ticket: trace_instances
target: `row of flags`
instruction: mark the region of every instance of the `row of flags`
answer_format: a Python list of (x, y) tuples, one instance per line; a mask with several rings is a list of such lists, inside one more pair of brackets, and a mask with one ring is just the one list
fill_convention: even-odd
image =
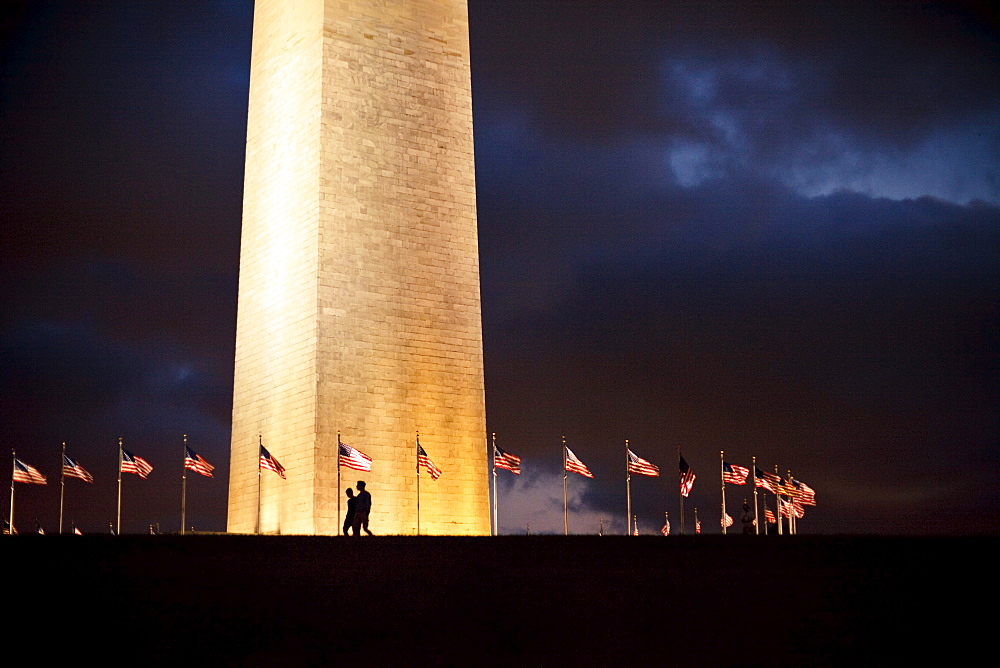
[(796, 520), (804, 517), (804, 506), (809, 505), (816, 506), (816, 493), (809, 485), (792, 477), (790, 471), (787, 479), (776, 473), (770, 473), (757, 468), (755, 459), (751, 469), (725, 461), (725, 453), (720, 451), (722, 496), (721, 505), (723, 532), (733, 523), (726, 512), (725, 484), (745, 485), (752, 476), (754, 488), (754, 514), (752, 520), (747, 517), (749, 509), (745, 502), (745, 522), (752, 522), (753, 530), (759, 533), (760, 529), (757, 519), (757, 489), (759, 488), (775, 494), (778, 513), (777, 517), (767, 506), (766, 497), (764, 501), (765, 532), (767, 524), (778, 524), (778, 530), (780, 534), (783, 527), (778, 523), (778, 516), (788, 518), (788, 528), (793, 534), (796, 530)]
[[(627, 448), (627, 473), (655, 477), (660, 475), (659, 467), (640, 457)], [(494, 444), (494, 467), (511, 471), (516, 475), (520, 474), (521, 458), (504, 451)], [(594, 475), (589, 469), (571, 449), (564, 444), (565, 470), (593, 479)], [(682, 456), (679, 459), (680, 483), (680, 489), (683, 496), (688, 496), (692, 488), (696, 477)]]
[[(773, 474), (754, 467), (755, 486), (763, 488), (776, 495), (788, 496), (799, 501), (803, 505), (816, 505), (815, 496), (815, 490), (804, 483), (794, 478), (786, 479), (777, 474)], [(739, 485), (746, 484), (750, 473), (750, 469), (723, 461), (722, 477), (724, 482)]]
[[(47, 484), (47, 477), (34, 467), (19, 459), (15, 455), (12, 478), (14, 482), (43, 485)], [(154, 468), (146, 460), (126, 450), (121, 450), (120, 471), (124, 473), (133, 473), (145, 480)], [(198, 454), (189, 448), (185, 449), (184, 468), (211, 478), (214, 467)], [(95, 478), (75, 460), (63, 454), (62, 475), (66, 477), (75, 478), (93, 484)]]
[[(758, 469), (754, 463), (753, 472), (754, 485), (776, 495), (778, 515), (792, 519), (804, 517), (804, 505), (816, 505), (815, 491), (803, 482), (791, 477), (787, 478)], [(725, 484), (746, 485), (752, 469), (721, 460), (721, 474), (723, 494), (721, 525), (724, 531), (735, 523), (725, 508)], [(338, 433), (338, 466), (370, 473), (373, 461), (371, 457), (357, 449), (340, 441)], [(134, 474), (145, 480), (154, 468), (148, 461), (120, 447), (120, 472)], [(47, 484), (46, 476), (34, 467), (17, 458), (14, 454), (12, 481), (27, 484)], [(656, 477), (661, 473), (659, 467), (633, 453), (626, 440), (626, 469), (628, 474)], [(214, 466), (186, 445), (185, 436), (184, 453), (184, 468), (211, 479)], [(517, 476), (521, 474), (521, 458), (496, 446), (494, 437), (493, 467), (510, 471)], [(592, 479), (594, 475), (576, 454), (563, 441), (564, 470)], [(681, 497), (688, 497), (697, 477), (682, 455), (678, 453), (679, 490)], [(94, 478), (81, 464), (65, 454), (64, 444), (62, 475), (93, 484)], [(285, 479), (285, 468), (261, 443), (259, 447), (259, 469), (271, 471)], [(416, 444), (417, 471), (424, 467), (433, 480), (438, 480), (443, 471), (435, 465), (419, 442), (419, 435)], [(773, 525), (778, 520), (764, 501), (765, 521)], [(660, 532), (669, 535), (670, 527), (668, 518)], [(695, 512), (696, 531), (700, 532), (700, 525)], [(638, 528), (633, 519), (634, 530), (630, 529), (629, 533), (636, 533)], [(682, 525), (683, 529), (683, 505), (682, 501)]]
[[(769, 473), (754, 466), (754, 474), (755, 486), (766, 490), (778, 496), (786, 496), (790, 498), (790, 504), (800, 506), (810, 505), (816, 506), (816, 491), (803, 482), (793, 478), (786, 479), (777, 474)], [(723, 462), (722, 478), (725, 483), (741, 485), (746, 484), (751, 469)]]
[[(113, 529), (116, 533), (120, 530), (121, 520), (121, 474), (127, 473), (135, 474), (145, 481), (153, 470), (153, 466), (146, 460), (122, 447), (122, 439), (119, 439), (119, 485), (117, 519), (117, 524)], [(12, 456), (13, 462), (10, 516), (7, 522), (9, 532), (14, 532), (14, 483), (48, 485), (48, 479), (41, 471), (20, 459), (13, 451)], [(197, 453), (187, 446), (187, 438), (185, 434), (184, 446), (183, 471), (191, 470), (205, 477), (213, 478), (214, 466)], [(93, 485), (96, 478), (80, 464), (66, 453), (66, 443), (63, 444), (61, 475), (63, 479), (74, 478)], [(186, 484), (186, 475), (183, 475), (182, 491), (181, 531), (184, 532)], [(60, 485), (60, 498), (59, 529), (61, 534), (63, 523), (63, 499), (65, 484)], [(74, 533), (79, 533), (78, 529), (74, 528)]]
[[(364, 472), (370, 472), (373, 460), (363, 452), (344, 443), (339, 443), (339, 462), (341, 466)], [(120, 471), (124, 473), (133, 473), (145, 480), (154, 468), (149, 462), (127, 450), (121, 449)], [(47, 477), (35, 468), (14, 456), (13, 482), (47, 485)], [(215, 467), (189, 447), (185, 446), (184, 468), (210, 478)], [(80, 479), (89, 483), (94, 483), (94, 477), (76, 461), (64, 454), (62, 472), (64, 476)], [(285, 468), (264, 446), (260, 444), (259, 465), (261, 469), (272, 471), (285, 479)], [(417, 452), (418, 466), (424, 467), (435, 481), (442, 475), (441, 469), (435, 465), (419, 443)], [(518, 467), (515, 472), (519, 473), (519, 458), (512, 457), (511, 461)]]
[[(803, 482), (791, 477), (786, 479), (779, 475), (761, 471), (754, 462), (754, 485), (776, 495), (780, 517), (803, 518), (805, 505), (816, 505), (815, 491)], [(750, 468), (728, 462), (723, 459), (721, 469), (723, 496), (720, 525), (724, 531), (735, 524), (734, 518), (725, 511), (725, 484), (745, 485), (751, 473)], [(627, 474), (657, 477), (660, 473), (659, 467), (634, 453), (625, 441)], [(679, 451), (678, 454), (679, 491), (681, 498), (682, 529), (683, 525), (683, 498), (690, 495), (697, 476)], [(493, 451), (493, 468), (506, 469), (518, 476), (521, 471), (521, 459), (496, 445), (494, 434)], [(564, 470), (594, 479), (593, 473), (563, 440)], [(628, 517), (630, 521), (629, 534), (637, 535), (638, 529), (635, 519), (629, 510)], [(777, 523), (773, 512), (768, 509), (765, 499), (765, 518), (771, 524)], [(660, 532), (669, 536), (670, 525), (668, 517)], [(701, 525), (695, 510), (695, 533), (700, 533)], [(754, 518), (744, 520), (756, 525), (756, 493), (754, 499)], [(496, 491), (494, 487), (494, 527), (498, 526), (496, 518)], [(564, 514), (568, 515), (566, 492), (564, 483)], [(566, 530), (568, 534), (568, 519), (566, 519)], [(629, 496), (629, 509), (632, 501)]]
[[(370, 472), (372, 467), (373, 459), (361, 451), (343, 442), (338, 442), (338, 462), (340, 466), (363, 472)], [(271, 453), (261, 444), (260, 446), (259, 465), (260, 469), (269, 470), (278, 474), (281, 478), (285, 478), (285, 469)], [(437, 480), (443, 473), (441, 469), (435, 465), (418, 441), (417, 448), (417, 465), (426, 469), (432, 479)], [(512, 457), (513, 465), (518, 467), (516, 473), (519, 473), (519, 458)]]
[[(778, 495), (790, 496), (793, 501), (803, 505), (816, 505), (814, 489), (794, 478), (786, 479), (776, 474), (772, 474), (755, 467), (755, 485)], [(659, 476), (659, 467), (640, 457), (628, 448), (627, 453), (628, 460), (627, 467), (628, 473), (648, 476)], [(519, 476), (521, 472), (521, 459), (494, 445), (494, 467), (508, 470)], [(745, 485), (751, 469), (739, 465), (723, 462), (723, 481), (730, 484)], [(684, 458), (679, 456), (679, 477), (680, 493), (685, 497), (689, 496), (697, 476)], [(593, 474), (589, 469), (570, 448), (565, 446), (565, 470), (577, 473), (585, 477), (594, 478)]]
[[(630, 480), (632, 474), (651, 477), (657, 477), (661, 474), (658, 466), (636, 454), (629, 446), (627, 439), (625, 443), (626, 467), (626, 492), (628, 500), (627, 516), (629, 525), (628, 534), (634, 535), (638, 530), (637, 522), (631, 511), (631, 491)], [(496, 469), (506, 469), (519, 476), (521, 472), (521, 458), (498, 447), (493, 434), (493, 486), (492, 511), (494, 532), (498, 531), (499, 524), (496, 482)], [(593, 480), (594, 475), (582, 460), (567, 446), (564, 437), (563, 442), (563, 461), (564, 533), (569, 534), (568, 492), (566, 481), (566, 475), (571, 472)], [(682, 529), (683, 527), (683, 497), (688, 496), (693, 488), (696, 476), (682, 455), (678, 451), (679, 491), (682, 498)], [(669, 531), (669, 522), (663, 526)]]
[[(789, 496), (798, 505), (816, 505), (814, 489), (794, 478), (787, 479), (755, 467), (755, 485), (777, 495)], [(363, 472), (370, 472), (373, 460), (361, 451), (344, 443), (339, 443), (339, 465)], [(120, 472), (135, 474), (145, 480), (154, 468), (148, 461), (126, 450), (121, 449)], [(13, 482), (33, 484), (47, 484), (47, 478), (34, 467), (14, 457)], [(660, 468), (627, 449), (627, 473), (655, 477), (660, 475)], [(215, 467), (189, 447), (185, 446), (184, 468), (210, 478)], [(494, 446), (494, 466), (521, 475), (521, 458)], [(745, 485), (751, 469), (723, 461), (722, 476), (724, 483)], [(62, 472), (64, 476), (80, 479), (89, 483), (94, 483), (94, 477), (76, 461), (64, 454)], [(682, 455), (679, 459), (680, 493), (688, 497), (697, 478)], [(594, 475), (571, 449), (565, 446), (565, 470), (593, 479)], [(272, 471), (285, 479), (285, 469), (264, 446), (260, 445), (260, 468)], [(442, 470), (433, 463), (421, 445), (417, 444), (417, 461), (436, 481), (442, 474)]]

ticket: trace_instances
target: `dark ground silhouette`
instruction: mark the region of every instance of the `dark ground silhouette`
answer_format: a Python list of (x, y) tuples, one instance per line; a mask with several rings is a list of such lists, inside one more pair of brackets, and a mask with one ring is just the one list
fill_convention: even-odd
[[(961, 661), (989, 642), (987, 631), (997, 587), (989, 572), (999, 542), (994, 538), (756, 537), (733, 536), (428, 538), (378, 537), (358, 542), (344, 538), (193, 535), (189, 536), (22, 536), (0, 540), (8, 586), (8, 609), (16, 615), (9, 648), (23, 647), (46, 659), (94, 657), (105, 663), (170, 663), (225, 665), (384, 664), (644, 665), (654, 661), (676, 665), (885, 665), (907, 659)], [(986, 602), (988, 612), (974, 612), (976, 600)]]

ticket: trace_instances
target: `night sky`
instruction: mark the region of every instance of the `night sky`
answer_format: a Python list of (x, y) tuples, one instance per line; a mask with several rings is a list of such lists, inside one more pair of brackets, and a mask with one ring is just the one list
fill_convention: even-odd
[[(678, 527), (677, 448), (699, 476), (685, 511), (698, 507), (706, 532), (719, 532), (719, 450), (733, 463), (791, 472), (816, 490), (818, 503), (799, 524), (800, 533), (1000, 534), (998, 343), (1000, 268), (1000, 22), (985, 3), (469, 1), (488, 427), (503, 449), (523, 457), (523, 476), (500, 472), (500, 525), (504, 533), (562, 531), (561, 436), (597, 477), (570, 476), (571, 532), (625, 530), (624, 440), (662, 470), (661, 478), (633, 478), (633, 502), (642, 534), (657, 531), (667, 510)], [(224, 530), (225, 523), (252, 2), (6, 2), (0, 27), (0, 217), (4, 250), (0, 270), (0, 424), (3, 443), (50, 478), (47, 487), (17, 484), (18, 528), (58, 528), (60, 444), (98, 479), (95, 485), (66, 480), (66, 517), (86, 533), (106, 531), (115, 514), (117, 439), (155, 466), (147, 481), (128, 475), (123, 486), (123, 531), (178, 530), (182, 436), (217, 469), (213, 480), (193, 475), (188, 480), (188, 524), (200, 530)], [(731, 509), (751, 490), (728, 487)], [(0, 482), (11, 480), (8, 458)]]

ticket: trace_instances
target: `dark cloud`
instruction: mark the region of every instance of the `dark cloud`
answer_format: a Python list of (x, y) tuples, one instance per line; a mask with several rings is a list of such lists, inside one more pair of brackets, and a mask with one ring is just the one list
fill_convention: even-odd
[(665, 4), (656, 2), (598, 3), (523, 2), (516, 11), (504, 2), (475, 2), (470, 5), (476, 76), (486, 89), (477, 99), (493, 103), (496, 89), (512, 94), (504, 99), (529, 99), (538, 104), (552, 131), (671, 131), (691, 124), (682, 107), (659, 123), (645, 115), (665, 101), (660, 88), (663, 78), (673, 76), (669, 63), (688, 64), (703, 93), (719, 94), (720, 101), (730, 108), (750, 109), (763, 91), (783, 91), (782, 108), (829, 118), (838, 125), (901, 139), (924, 123), (996, 109), (997, 21), (986, 12), (952, 3), (888, 4), (856, 3), (737, 2)]
[(1000, 197), (1000, 135), (998, 131), (1000, 44), (995, 22), (974, 6), (929, 4), (915, 5), (760, 3), (665, 4), (660, 3), (529, 3), (516, 13), (503, 3), (473, 3), (475, 96), (480, 109), (512, 108), (533, 114), (540, 131), (572, 143), (602, 144), (636, 140), (650, 143), (663, 153), (679, 183), (687, 186), (740, 172), (764, 173), (809, 195), (823, 194), (844, 188), (894, 197), (914, 197), (927, 194), (964, 201), (977, 198), (997, 202)]
[[(614, 445), (626, 437), (646, 446), (647, 456), (672, 472), (678, 445), (712, 487), (713, 454), (722, 448), (745, 463), (753, 454), (768, 464), (797, 461), (797, 475), (827, 485), (838, 499), (859, 485), (885, 485), (886, 503), (895, 510), (871, 521), (890, 521), (904, 499), (926, 498), (978, 474), (988, 490), (982, 466), (994, 446), (988, 425), (996, 424), (998, 311), (996, 305), (999, 209), (985, 206), (965, 207), (930, 199), (899, 202), (846, 194), (811, 199), (724, 181), (651, 199), (644, 215), (630, 212), (631, 234), (608, 235), (604, 252), (579, 253), (570, 230), (565, 248), (550, 249), (537, 259), (543, 268), (508, 273), (506, 262), (484, 263), (488, 397), (492, 427), (513, 429), (523, 450), (558, 458), (558, 430), (586, 440), (576, 453), (590, 456), (594, 470), (616, 479), (621, 467)], [(859, 530), (855, 517), (825, 518), (829, 529)], [(556, 227), (582, 225), (578, 216), (542, 219)], [(525, 279), (546, 276), (545, 266), (558, 267), (550, 281)], [(597, 509), (621, 511), (621, 498)], [(709, 495), (701, 507), (715, 507)]]

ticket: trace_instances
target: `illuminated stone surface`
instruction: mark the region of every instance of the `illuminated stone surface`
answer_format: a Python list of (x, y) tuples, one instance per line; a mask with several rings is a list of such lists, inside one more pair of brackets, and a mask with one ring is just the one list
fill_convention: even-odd
[[(375, 499), (370, 528), (377, 534), (414, 534), (418, 525), (414, 434), (445, 474), (435, 482), (425, 475), (420, 482), (421, 534), (488, 534), (489, 516), (467, 9), (465, 0), (258, 0), (255, 9), (248, 122), (235, 375), (228, 528), (236, 533), (255, 531), (258, 505), (258, 437), (287, 470), (287, 481), (266, 470), (261, 478), (260, 531), (270, 534), (338, 534), (338, 496), (361, 477)], [(375, 459), (371, 474), (346, 470), (338, 487), (336, 446), (338, 429), (345, 441)]]

